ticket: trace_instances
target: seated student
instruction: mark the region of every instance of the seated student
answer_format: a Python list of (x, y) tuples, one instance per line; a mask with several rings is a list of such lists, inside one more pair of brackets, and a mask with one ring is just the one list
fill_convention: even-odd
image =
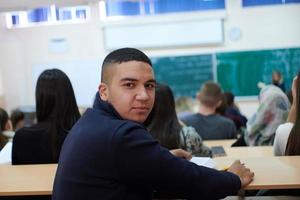
[(182, 120), (186, 125), (194, 127), (198, 133), (199, 133), (203, 140), (224, 139), (229, 139), (236, 138), (236, 128), (232, 120), (229, 119), (222, 116), (215, 111), (220, 106), (222, 102), (221, 97), (222, 99), (222, 92), (220, 87), (217, 83), (211, 82), (206, 82), (202, 87), (200, 91), (197, 96), (200, 105), (199, 108), (199, 112), (195, 114), (186, 117)]
[(175, 107), (178, 119), (180, 120), (185, 117), (194, 113), (193, 110), (194, 104), (195, 104), (193, 99), (191, 97), (185, 96), (181, 96), (175, 100)]
[(49, 69), (42, 72), (38, 79), (36, 87), (36, 102), (37, 124), (30, 127), (24, 127), (18, 130), (14, 136), (12, 150), (12, 164), (32, 164), (53, 163), (57, 163), (61, 148), (61, 147), (68, 132), (79, 118), (80, 116), (73, 90), (70, 80), (65, 73), (57, 69)]
[(19, 130), (20, 128), (24, 127), (24, 120), (25, 116), (23, 112), (19, 110), (15, 109), (17, 110), (13, 110), (10, 117), (12, 124), (14, 132), (15, 131)]
[[(298, 77), (300, 77), (300, 73), (299, 71), (298, 76), (294, 78), (292, 86), (292, 90), (293, 102), (288, 116), (287, 123), (281, 125), (277, 128), (275, 136), (273, 149), (276, 156), (281, 156), (288, 155), (286, 156), (296, 155), (300, 155), (300, 117), (298, 113), (300, 113), (300, 104), (299, 100), (300, 88), (300, 80)], [(300, 189), (283, 189), (281, 190), (263, 190), (259, 191), (258, 195), (261, 196), (275, 196), (273, 195), (280, 196), (287, 195), (300, 196)]]
[(274, 70), (272, 73), (272, 84), (278, 87), (284, 92), (285, 92), (285, 85), (281, 72), (277, 70)]
[(273, 145), (274, 138), (275, 136), (275, 132), (279, 125), (285, 122), (287, 118), (288, 114), (289, 106), (289, 101), (287, 97), (280, 88), (272, 85), (268, 85), (263, 88), (260, 92), (259, 97), (259, 106), (257, 112), (251, 117), (247, 123), (243, 138), (248, 146), (256, 146), (269, 145)]
[(221, 114), (219, 115), (225, 116), (225, 112), (228, 106), (227, 104), (227, 100), (225, 96), (224, 97), (224, 93), (223, 92), (221, 97), (221, 101), (220, 105), (216, 108), (216, 113)]
[(12, 128), (11, 123), (8, 116), (7, 112), (4, 109), (0, 108), (0, 150), (2, 149), (9, 140), (14, 134), (14, 132), (12, 132)]
[[(205, 157), (211, 157), (212, 153), (210, 149), (204, 145), (201, 138), (193, 127), (185, 126), (180, 123), (176, 115), (175, 105), (174, 98), (171, 88), (169, 86), (161, 84), (156, 85), (154, 106), (150, 116), (145, 123), (150, 123), (146, 126), (148, 130), (154, 138), (158, 140), (161, 145), (169, 149), (174, 149), (181, 148), (190, 152), (192, 152), (193, 155)], [(149, 120), (151, 122), (146, 122)]]
[(143, 124), (151, 111), (154, 103), (155, 93), (155, 80), (150, 59), (141, 51), (131, 48), (124, 48), (113, 51), (105, 58), (102, 66), (101, 81), (99, 88), (99, 99), (94, 108), (89, 108), (81, 118), (74, 126), (68, 135), (63, 145), (55, 178), (53, 192), (53, 200), (78, 200), (87, 199), (92, 200), (101, 199), (148, 200), (152, 199), (153, 190), (176, 195), (191, 199), (219, 199), (231, 194), (236, 194), (239, 189), (244, 187), (252, 181), (254, 174), (237, 160), (227, 171), (219, 171), (194, 164), (185, 159), (172, 155), (169, 150), (160, 146), (158, 142), (154, 140)]
[(225, 110), (224, 116), (231, 119), (235, 124), (238, 131), (241, 127), (246, 127), (247, 119), (246, 117), (241, 114), (239, 109), (236, 105), (234, 101), (234, 95), (230, 92), (226, 92), (222, 95), (225, 97), (227, 104), (227, 106)]
[(277, 128), (275, 136), (273, 149), (274, 151), (274, 155), (278, 156), (291, 155), (300, 155), (300, 133), (299, 135), (300, 129), (299, 130), (300, 124), (300, 118), (299, 114), (300, 106), (299, 96), (300, 92), (300, 77), (300, 72), (299, 72), (297, 77), (294, 78), (292, 86), (292, 90), (293, 102), (288, 116), (287, 123), (281, 125)]

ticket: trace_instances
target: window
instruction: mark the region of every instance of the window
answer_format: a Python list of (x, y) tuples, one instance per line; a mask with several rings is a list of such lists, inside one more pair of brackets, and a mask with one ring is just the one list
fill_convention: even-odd
[(85, 20), (87, 17), (87, 10), (85, 6), (79, 6), (75, 7), (70, 7), (56, 8), (57, 19), (58, 21), (69, 20)]
[(105, 18), (107, 17), (124, 16), (148, 15), (152, 15), (168, 13), (185, 12), (218, 9), (225, 9), (225, 0), (134, 0), (136, 1), (130, 0), (105, 0), (107, 1), (102, 0), (100, 3), (100, 8), (102, 12), (101, 16)]
[(11, 16), (12, 24), (14, 25), (18, 25), (19, 23), (19, 15), (18, 14), (14, 14)]
[(85, 21), (89, 18), (90, 11), (88, 6), (63, 7), (56, 7), (55, 5), (51, 5), (51, 6), (39, 8), (34, 9), (26, 11), (21, 11), (11, 12), (6, 14), (7, 23), (7, 27), (9, 28), (14, 27), (23, 27), (35, 25), (43, 23), (44, 24), (56, 24), (66, 22), (64, 21), (73, 22)]
[(295, 3), (300, 3), (300, 0), (242, 0), (242, 3), (243, 7), (255, 6), (266, 5), (284, 4)]
[(45, 22), (50, 20), (51, 16), (51, 12), (50, 7), (47, 7), (43, 8), (39, 8), (28, 11), (27, 14), (28, 21), (29, 23), (34, 22)]

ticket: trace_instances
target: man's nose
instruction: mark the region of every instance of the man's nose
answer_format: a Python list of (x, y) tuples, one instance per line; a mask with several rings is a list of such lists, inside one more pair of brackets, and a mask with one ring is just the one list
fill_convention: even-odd
[(136, 99), (139, 100), (148, 100), (149, 99), (149, 95), (148, 92), (145, 87), (141, 87), (143, 88), (140, 88), (136, 96)]

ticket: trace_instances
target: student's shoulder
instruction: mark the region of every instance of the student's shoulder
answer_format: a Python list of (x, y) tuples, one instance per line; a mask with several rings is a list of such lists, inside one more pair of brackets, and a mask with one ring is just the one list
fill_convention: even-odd
[(181, 130), (182, 133), (186, 134), (190, 134), (194, 135), (194, 134), (198, 135), (198, 134), (195, 128), (191, 126), (183, 126)]
[(228, 124), (233, 124), (234, 126), (234, 124), (233, 120), (232, 120), (228, 118), (218, 114), (217, 116), (216, 114), (216, 117), (218, 120)]
[(196, 120), (202, 117), (201, 116), (201, 115), (197, 113), (193, 114), (191, 114), (186, 116), (181, 119), (184, 123), (191, 122)]
[(137, 123), (132, 121), (126, 120), (120, 120), (120, 122), (114, 132), (113, 135), (115, 141), (119, 141), (142, 140), (151, 140), (153, 139), (151, 135), (142, 124)]
[(38, 142), (45, 139), (46, 138), (48, 138), (47, 127), (41, 126), (40, 124), (36, 124), (30, 127), (24, 127), (16, 131), (14, 136), (13, 138), (13, 142), (14, 146), (17, 144), (30, 144), (34, 145)]
[(44, 125), (40, 124), (35, 124), (29, 127), (25, 127), (21, 128), (15, 132), (15, 136), (13, 137), (22, 137), (34, 136), (38, 135), (36, 134), (37, 132), (42, 133), (48, 128)]
[(288, 122), (280, 125), (279, 125), (276, 131), (276, 135), (279, 136), (285, 135), (289, 134), (292, 129), (294, 125), (293, 123)]

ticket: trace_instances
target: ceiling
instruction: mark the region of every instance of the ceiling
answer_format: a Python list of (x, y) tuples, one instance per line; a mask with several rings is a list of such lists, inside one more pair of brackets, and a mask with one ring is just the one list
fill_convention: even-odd
[(26, 10), (28, 9), (40, 7), (48, 5), (55, 4), (59, 6), (67, 6), (78, 5), (87, 4), (90, 2), (96, 2), (99, 0), (0, 0), (0, 12), (13, 11)]

